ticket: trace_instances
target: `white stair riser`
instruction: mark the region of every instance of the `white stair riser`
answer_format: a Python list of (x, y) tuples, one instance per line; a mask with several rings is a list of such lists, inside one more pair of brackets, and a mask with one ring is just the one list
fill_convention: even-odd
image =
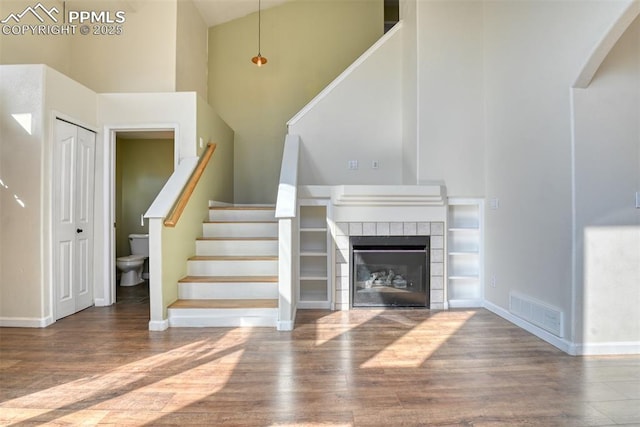
[(246, 238), (269, 237), (278, 237), (278, 225), (276, 221), (272, 223), (203, 223), (203, 237), (239, 237)]
[(278, 241), (274, 240), (251, 240), (247, 241), (227, 240), (196, 240), (196, 254), (202, 256), (212, 256), (216, 255), (231, 256), (278, 256)]
[(188, 283), (184, 282), (179, 284), (179, 299), (278, 299), (278, 282), (253, 282), (231, 283)]
[(272, 209), (268, 210), (209, 210), (209, 220), (214, 221), (275, 221), (275, 210)]
[(273, 276), (278, 275), (278, 260), (253, 260), (249, 261), (221, 260), (189, 260), (187, 263), (187, 274), (193, 276)]
[(168, 311), (169, 325), (172, 327), (238, 327), (242, 326), (253, 327), (275, 327), (277, 323), (277, 309), (272, 308), (268, 309), (264, 308), (244, 309), (174, 309), (170, 308)]

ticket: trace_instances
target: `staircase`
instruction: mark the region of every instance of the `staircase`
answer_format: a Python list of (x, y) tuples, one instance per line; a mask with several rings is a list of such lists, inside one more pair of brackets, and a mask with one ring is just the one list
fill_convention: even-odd
[(173, 327), (216, 327), (267, 326), (276, 327), (278, 312), (278, 229), (274, 206), (214, 206), (209, 208), (209, 220), (203, 223), (203, 237), (196, 240), (196, 255), (187, 260), (187, 275), (178, 282), (178, 300), (168, 307), (169, 325)]

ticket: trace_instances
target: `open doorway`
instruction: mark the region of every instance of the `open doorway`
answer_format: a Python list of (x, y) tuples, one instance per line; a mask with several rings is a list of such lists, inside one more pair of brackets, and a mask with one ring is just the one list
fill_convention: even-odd
[(113, 156), (113, 209), (114, 231), (111, 255), (112, 260), (113, 290), (114, 303), (148, 303), (149, 293), (149, 262), (147, 257), (138, 269), (135, 257), (141, 254), (136, 245), (145, 242), (144, 236), (148, 234), (148, 224), (143, 216), (175, 169), (175, 130), (167, 130), (126, 130), (116, 131)]

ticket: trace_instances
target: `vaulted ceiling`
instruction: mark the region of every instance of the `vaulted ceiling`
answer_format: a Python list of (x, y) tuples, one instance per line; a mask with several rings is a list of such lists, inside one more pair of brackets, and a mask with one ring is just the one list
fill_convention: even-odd
[[(258, 11), (259, 0), (193, 0), (198, 9), (209, 27), (217, 25), (239, 18), (243, 17)], [(289, 0), (260, 0), (262, 10), (282, 4)]]

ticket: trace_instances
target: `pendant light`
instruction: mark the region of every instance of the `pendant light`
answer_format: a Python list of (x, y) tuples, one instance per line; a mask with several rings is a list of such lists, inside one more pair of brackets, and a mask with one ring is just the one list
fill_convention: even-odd
[(261, 55), (260, 51), (261, 43), (261, 0), (259, 0), (258, 21), (258, 52), (257, 56), (254, 57), (250, 60), (259, 67), (267, 63), (267, 58), (262, 56)]

